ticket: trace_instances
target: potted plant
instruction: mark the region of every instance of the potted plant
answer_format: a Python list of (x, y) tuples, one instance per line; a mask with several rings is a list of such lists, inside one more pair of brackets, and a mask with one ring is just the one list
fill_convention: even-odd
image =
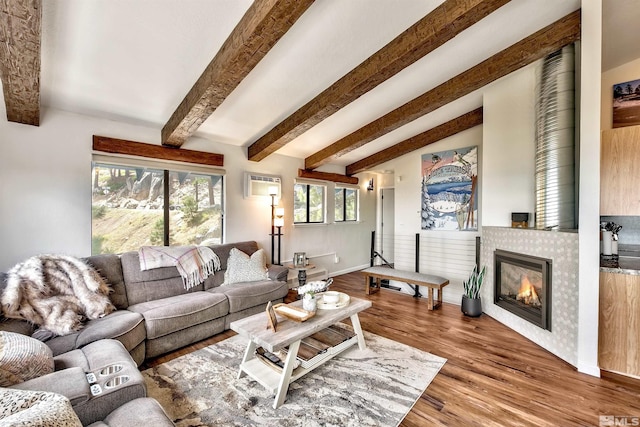
[(478, 273), (478, 267), (476, 264), (473, 270), (467, 281), (463, 282), (464, 293), (462, 297), (461, 311), (467, 316), (476, 317), (480, 316), (482, 313), (482, 306), (480, 294), (480, 290), (482, 285), (486, 270), (486, 266)]

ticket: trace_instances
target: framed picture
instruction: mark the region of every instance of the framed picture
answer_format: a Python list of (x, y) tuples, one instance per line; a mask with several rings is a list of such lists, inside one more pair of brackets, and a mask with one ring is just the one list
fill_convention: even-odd
[(478, 147), (472, 146), (422, 155), (421, 222), (421, 228), (425, 230), (478, 230), (477, 171)]
[(275, 332), (276, 332), (278, 323), (275, 311), (271, 302), (270, 300), (267, 304), (266, 308), (266, 312), (268, 321), (267, 329), (271, 329)]
[(306, 253), (304, 252), (296, 252), (298, 253), (294, 253), (293, 262), (294, 267), (298, 268), (300, 267), (304, 267), (305, 265)]
[(640, 79), (613, 85), (613, 128), (636, 125), (640, 124)]

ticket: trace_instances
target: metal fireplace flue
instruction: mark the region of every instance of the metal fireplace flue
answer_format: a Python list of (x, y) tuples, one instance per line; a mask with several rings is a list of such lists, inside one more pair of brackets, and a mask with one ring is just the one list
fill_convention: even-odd
[(494, 303), (504, 309), (544, 329), (551, 331), (551, 298), (552, 260), (501, 250), (496, 250), (494, 254), (495, 262), (495, 282)]

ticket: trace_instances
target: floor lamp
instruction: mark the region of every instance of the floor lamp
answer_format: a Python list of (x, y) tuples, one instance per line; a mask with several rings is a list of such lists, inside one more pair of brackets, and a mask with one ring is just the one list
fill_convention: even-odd
[(277, 265), (281, 265), (281, 237), (282, 235), (281, 230), (284, 225), (284, 208), (275, 208), (275, 215), (274, 224), (277, 229), (277, 233), (276, 234), (278, 242), (278, 248)]
[[(278, 194), (278, 187), (269, 187), (269, 194), (271, 197), (271, 234), (270, 232), (271, 240), (271, 264), (277, 265), (281, 265), (281, 235), (282, 237), (281, 229), (284, 224), (284, 208), (276, 208), (275, 198)], [(275, 261), (275, 237), (278, 236), (278, 255), (277, 264)], [(275, 230), (277, 227), (277, 235)]]

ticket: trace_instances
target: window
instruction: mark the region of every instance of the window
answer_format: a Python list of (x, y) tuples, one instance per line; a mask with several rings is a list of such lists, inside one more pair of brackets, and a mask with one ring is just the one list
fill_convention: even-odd
[(358, 190), (354, 188), (347, 188), (335, 187), (335, 222), (353, 221), (357, 221), (358, 207)]
[(325, 223), (325, 185), (318, 185), (302, 183), (296, 183), (294, 186), (294, 223)]
[(137, 249), (144, 245), (166, 245), (215, 244), (222, 243), (223, 207), (223, 175), (194, 172), (101, 162), (93, 162), (92, 181), (92, 254), (109, 253), (120, 253)]

